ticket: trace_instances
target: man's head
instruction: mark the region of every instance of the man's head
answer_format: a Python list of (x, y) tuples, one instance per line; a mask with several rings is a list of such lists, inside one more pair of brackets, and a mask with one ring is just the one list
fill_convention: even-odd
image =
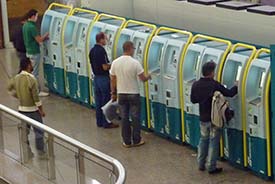
[(135, 49), (134, 44), (134, 43), (130, 41), (126, 41), (123, 45), (123, 49), (124, 55), (128, 55), (133, 56), (134, 54)]
[(24, 58), (20, 60), (20, 71), (18, 72), (25, 71), (31, 73), (33, 71), (33, 67), (31, 62), (29, 58)]
[(29, 10), (29, 11), (26, 15), (26, 19), (30, 21), (36, 22), (38, 18), (38, 11), (34, 9), (33, 9)]
[(205, 77), (210, 78), (214, 78), (215, 74), (215, 70), (216, 66), (215, 62), (211, 60), (211, 61), (208, 62), (203, 65), (202, 70), (202, 75)]
[(96, 37), (96, 43), (101, 45), (104, 46), (107, 44), (107, 37), (105, 33), (103, 32), (101, 32), (97, 34)]

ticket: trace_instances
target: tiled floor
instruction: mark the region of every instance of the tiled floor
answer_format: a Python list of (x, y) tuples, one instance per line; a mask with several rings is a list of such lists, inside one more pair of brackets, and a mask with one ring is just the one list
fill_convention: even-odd
[[(124, 165), (127, 171), (127, 183), (131, 184), (222, 184), (233, 183), (252, 184), (268, 183), (248, 172), (233, 168), (226, 161), (218, 164), (225, 168), (222, 174), (214, 176), (209, 176), (207, 172), (198, 172), (196, 163), (195, 152), (186, 146), (178, 145), (156, 136), (150, 133), (143, 132), (143, 136), (147, 143), (145, 146), (130, 149), (126, 149), (121, 146), (120, 129), (107, 130), (95, 127), (95, 111), (71, 102), (68, 100), (51, 94), (51, 96), (42, 99), (46, 113), (44, 121), (47, 125), (90, 146), (95, 148), (116, 158)], [(14, 98), (9, 96), (5, 87), (7, 84), (8, 76), (16, 73), (18, 63), (13, 50), (0, 50), (0, 103), (15, 109), (17, 106), (17, 102)], [(75, 164), (74, 153), (56, 144), (57, 173), (58, 181), (65, 183), (73, 183), (76, 177), (74, 170)], [(99, 167), (95, 168), (95, 164), (87, 164), (88, 175), (105, 183), (107, 173), (102, 171)], [(27, 174), (25, 172), (7, 173), (9, 170), (3, 174), (9, 179), (12, 177), (22, 180), (22, 183), (32, 183), (25, 180)], [(8, 164), (11, 168), (18, 164), (14, 162), (6, 164), (0, 156), (0, 164), (1, 172)], [(43, 170), (43, 166), (39, 165), (35, 160), (31, 165), (38, 169)]]

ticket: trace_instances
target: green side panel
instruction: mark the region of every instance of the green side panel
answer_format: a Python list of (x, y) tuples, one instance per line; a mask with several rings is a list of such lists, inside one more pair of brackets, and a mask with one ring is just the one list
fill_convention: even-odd
[(224, 144), (224, 158), (233, 164), (236, 164), (242, 167), (244, 166), (243, 149), (243, 132), (239, 130), (230, 128), (224, 128), (223, 132)]
[(78, 99), (81, 103), (88, 104), (90, 103), (90, 97), (89, 92), (90, 94), (89, 87), (89, 78), (84, 76), (79, 76), (77, 77), (79, 85), (78, 94)]
[(267, 153), (266, 148), (267, 142), (266, 144), (266, 139), (264, 139), (257, 137), (249, 136), (251, 135), (247, 134), (247, 143), (248, 161), (248, 168), (250, 169), (259, 175), (266, 176), (267, 176)]
[(141, 117), (140, 121), (141, 119), (141, 124), (142, 128), (147, 129), (148, 129), (147, 113), (146, 100), (146, 98), (144, 97), (140, 97), (141, 105)]
[(186, 143), (187, 143), (193, 147), (193, 148), (197, 148), (198, 144), (199, 144), (200, 134), (200, 123), (199, 116), (198, 116), (184, 112), (185, 124), (185, 137)]
[(62, 96), (65, 96), (65, 84), (64, 73), (64, 69), (60, 68), (53, 68), (54, 72), (53, 81), (53, 85), (55, 90), (53, 91), (55, 92)]
[(67, 84), (66, 88), (66, 92), (67, 96), (71, 98), (72, 99), (76, 100), (77, 98), (77, 74), (72, 72), (66, 72), (66, 80), (67, 80), (66, 84)]
[(53, 66), (49, 64), (45, 64), (45, 63), (43, 64), (44, 68), (44, 77), (46, 82), (46, 86), (48, 87), (50, 91), (54, 91), (55, 90), (53, 84)]
[(150, 102), (151, 110), (150, 108), (151, 116), (151, 129), (155, 132), (162, 135), (165, 135), (165, 122), (166, 118), (165, 107), (164, 105), (158, 102)]
[(169, 123), (165, 125), (170, 127), (166, 127), (166, 132), (171, 139), (175, 141), (182, 141), (182, 132), (181, 117), (181, 113), (180, 109), (173, 108), (169, 107), (167, 107), (166, 110), (166, 118), (168, 122)]

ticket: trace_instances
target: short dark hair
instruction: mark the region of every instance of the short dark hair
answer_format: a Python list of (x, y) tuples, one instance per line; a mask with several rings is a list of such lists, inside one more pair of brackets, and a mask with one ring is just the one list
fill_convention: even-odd
[(202, 66), (202, 75), (206, 77), (207, 76), (208, 76), (213, 72), (214, 72), (216, 67), (216, 63), (212, 60), (206, 63)]
[(30, 59), (26, 57), (27, 58), (24, 58), (20, 59), (20, 67), (19, 74), (22, 70), (26, 70), (27, 68), (31, 63)]
[(99, 32), (96, 36), (96, 42), (99, 43), (101, 39), (105, 39), (105, 33), (103, 32)]
[(127, 52), (131, 50), (130, 49), (134, 48), (134, 43), (130, 41), (126, 41), (123, 45), (123, 52)]
[(37, 10), (33, 9), (32, 9), (28, 11), (25, 16), (27, 18), (25, 19), (31, 18), (31, 17), (36, 15), (38, 12)]

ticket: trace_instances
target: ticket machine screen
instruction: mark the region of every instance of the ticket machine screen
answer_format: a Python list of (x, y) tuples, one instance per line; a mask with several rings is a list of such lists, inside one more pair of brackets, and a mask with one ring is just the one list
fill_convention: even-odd
[(69, 42), (72, 42), (74, 27), (75, 29), (75, 22), (73, 21), (68, 21), (67, 26), (66, 24), (65, 37), (65, 41), (67, 45)]
[(42, 25), (41, 26), (42, 34), (46, 34), (44, 33), (49, 32), (50, 26), (52, 20), (52, 16), (48, 15), (45, 15), (43, 19)]
[(160, 67), (161, 57), (162, 57), (163, 45), (162, 43), (158, 43), (154, 42), (154, 44), (153, 42), (150, 48), (149, 54), (149, 58), (148, 63), (149, 69), (151, 72), (155, 72), (153, 71)]
[(215, 62), (217, 65), (218, 61), (217, 59), (219, 58), (217, 56), (206, 54), (203, 59), (203, 64), (211, 61)]
[(96, 43), (96, 35), (103, 29), (100, 27), (95, 27), (97, 26), (93, 27), (92, 31), (88, 34), (90, 34), (89, 47), (90, 50)]
[(121, 34), (118, 42), (117, 49), (117, 55), (116, 56), (118, 57), (122, 55), (123, 55), (123, 45), (125, 42), (130, 40), (130, 35), (126, 34)]

